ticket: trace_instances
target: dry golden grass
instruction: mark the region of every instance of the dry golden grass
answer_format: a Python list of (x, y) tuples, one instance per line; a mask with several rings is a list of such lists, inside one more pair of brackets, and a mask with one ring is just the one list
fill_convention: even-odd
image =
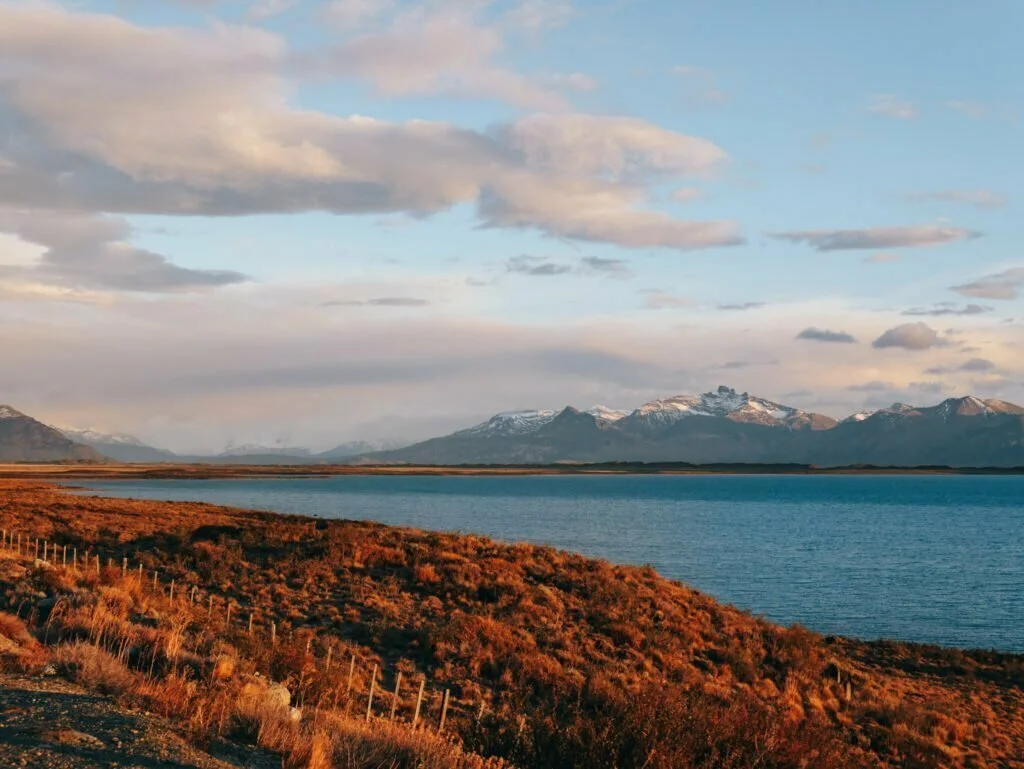
[[(197, 740), (230, 733), (277, 750), (294, 766), (483, 767), (486, 755), (528, 767), (595, 768), (933, 766), (971, 767), (1024, 765), (1024, 665), (1018, 656), (899, 644), (863, 643), (770, 625), (645, 569), (612, 565), (545, 548), (350, 522), (326, 522), (183, 503), (168, 504), (73, 497), (41, 484), (0, 482), (0, 525), (111, 558), (144, 564), (145, 578), (115, 568), (78, 574), (11, 563), (0, 592), (65, 663), (68, 674), (116, 691), (116, 663), (134, 678), (122, 694), (178, 720)], [(427, 681), (426, 722), (436, 726), (442, 689), (451, 689), (450, 741), (388, 721), (396, 672), (403, 672), (405, 695), (395, 704), (398, 721), (411, 721), (415, 686)], [(372, 665), (380, 666), (372, 725), (362, 721)], [(268, 679), (286, 685), (303, 718), (275, 700)], [(356, 663), (351, 700), (346, 682), (352, 658)], [(161, 588), (154, 594), (149, 576), (157, 569)], [(41, 609), (39, 591), (58, 600)], [(269, 644), (270, 622), (276, 623), (277, 644)], [(91, 658), (77, 643), (104, 651)], [(246, 632), (250, 612), (255, 616), (255, 633)], [(233, 606), (233, 623), (226, 625), (226, 604)]]

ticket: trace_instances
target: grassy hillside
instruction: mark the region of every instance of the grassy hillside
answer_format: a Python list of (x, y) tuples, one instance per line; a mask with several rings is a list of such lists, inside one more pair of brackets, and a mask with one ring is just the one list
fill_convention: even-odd
[[(226, 735), (278, 749), (295, 766), (483, 766), (606, 768), (936, 766), (1024, 766), (1024, 657), (822, 637), (798, 627), (781, 629), (642, 568), (618, 566), (546, 548), (343, 521), (328, 522), (189, 504), (78, 498), (40, 483), (0, 481), (0, 527), (58, 543), (58, 554), (90, 551), (90, 568), (81, 572), (37, 566), (8, 554), (0, 578), (0, 597), (42, 643), (21, 639), (20, 667), (56, 662), (65, 674), (164, 709), (200, 741)], [(303, 714), (266, 707), (272, 681), (282, 683)], [(409, 730), (419, 682), (425, 681), (421, 728)], [(372, 727), (364, 722), (373, 665), (382, 673), (376, 680)], [(451, 694), (445, 735), (436, 735), (445, 690)]]

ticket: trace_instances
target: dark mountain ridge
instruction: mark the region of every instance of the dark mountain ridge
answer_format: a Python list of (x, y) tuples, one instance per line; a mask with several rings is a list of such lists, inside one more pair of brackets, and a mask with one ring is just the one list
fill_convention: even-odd
[(868, 465), (891, 466), (1011, 467), (1024, 465), (1024, 408), (1002, 401), (968, 397), (948, 399), (932, 407), (913, 407), (900, 404), (868, 414), (860, 414), (840, 422), (826, 416), (803, 411), (721, 387), (716, 392), (653, 401), (624, 416), (609, 420), (568, 406), (560, 412), (519, 412), (495, 417), (478, 426), (401, 449), (364, 455), (361, 462), (424, 464), (526, 464), (628, 462), (798, 464), (824, 466)]
[(6, 405), (0, 405), (0, 462), (105, 462), (106, 458), (94, 449), (71, 440), (58, 431)]

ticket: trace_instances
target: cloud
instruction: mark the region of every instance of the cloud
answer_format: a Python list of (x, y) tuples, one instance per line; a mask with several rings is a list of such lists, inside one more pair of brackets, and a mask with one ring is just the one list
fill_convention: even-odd
[(250, 5), (245, 14), (245, 18), (253, 21), (257, 21), (277, 16), (289, 10), (298, 4), (299, 0), (257, 0)]
[(244, 282), (247, 277), (234, 271), (193, 269), (177, 266), (161, 255), (132, 246), (129, 242), (131, 228), (125, 219), (84, 214), (7, 209), (0, 207), (0, 231), (13, 233), (23, 240), (41, 246), (43, 250), (35, 264), (0, 265), (0, 279), (17, 284), (39, 284), (75, 289), (92, 289), (153, 293), (200, 290)]
[(936, 317), (947, 316), (972, 316), (991, 312), (993, 308), (976, 304), (968, 304), (962, 307), (957, 307), (943, 304), (932, 308), (912, 308), (900, 313), (909, 316), (932, 316)]
[[(483, 227), (522, 228), (557, 237), (639, 248), (692, 249), (742, 243), (734, 221), (687, 221), (647, 207), (653, 185), (712, 174), (727, 157), (723, 150), (707, 140), (670, 131), (635, 118), (558, 113), (527, 116), (480, 132), (428, 121), (390, 123), (361, 116), (340, 117), (290, 106), (287, 97), (292, 84), (285, 77), (295, 58), (282, 39), (266, 30), (221, 24), (207, 29), (142, 28), (109, 16), (69, 12), (53, 6), (0, 4), (0, 67), (8, 77), (0, 95), (0, 154), (12, 165), (0, 177), (0, 206), (121, 213), (219, 216), (310, 211), (427, 215), (462, 204), (475, 205)], [(474, 36), (473, 20), (459, 15), (434, 19), (422, 29), (409, 22), (381, 44), (357, 37), (343, 54), (353, 76), (391, 84), (398, 92), (423, 92), (446, 66), (462, 67), (474, 79), (465, 95), (491, 93), (478, 78), (491, 78), (511, 98), (537, 105), (546, 101), (530, 83), (476, 65), (497, 44), (493, 35)], [(392, 39), (396, 35), (421, 35), (407, 47)], [(418, 54), (442, 57), (432, 71)]]
[(1012, 300), (1018, 297), (1024, 284), (1024, 267), (1010, 268), (1002, 272), (990, 275), (968, 283), (952, 287), (951, 290), (964, 296), (998, 300)]
[(629, 261), (622, 259), (603, 257), (589, 256), (581, 258), (581, 264), (584, 269), (613, 276), (622, 277), (626, 277), (632, 274), (629, 268)]
[(996, 364), (988, 359), (978, 358), (972, 358), (957, 366), (951, 367), (944, 366), (928, 368), (925, 373), (936, 375), (941, 375), (960, 372), (969, 372), (973, 373), (988, 372), (997, 368)]
[(575, 13), (571, 3), (558, 0), (522, 0), (503, 15), (502, 22), (506, 25), (534, 32), (543, 28), (560, 26), (569, 20)]
[(670, 196), (673, 201), (681, 203), (687, 203), (704, 198), (706, 196), (704, 191), (697, 188), (688, 187), (686, 188), (680, 188), (673, 191)]
[(871, 249), (880, 248), (906, 248), (945, 244), (979, 236), (979, 233), (960, 228), (929, 225), (919, 226), (887, 227), (841, 230), (815, 230), (772, 233), (772, 237), (811, 245), (819, 251)]
[(943, 344), (937, 332), (921, 321), (897, 326), (886, 331), (873, 342), (872, 346), (877, 349), (898, 348), (909, 350), (924, 350)]
[(945, 103), (948, 108), (975, 119), (982, 119), (988, 116), (990, 109), (985, 103), (974, 100), (950, 100)]
[(846, 389), (851, 392), (863, 392), (867, 393), (884, 392), (892, 390), (895, 386), (890, 382), (874, 380), (865, 383), (854, 385), (849, 385)]
[(532, 276), (554, 276), (572, 272), (573, 266), (546, 261), (540, 257), (522, 255), (510, 258), (506, 264), (506, 272)]
[(348, 31), (375, 20), (394, 9), (394, 0), (329, 0), (322, 8), (322, 17), (333, 27), (341, 31)]
[(795, 339), (831, 343), (854, 344), (857, 340), (851, 335), (842, 331), (838, 332), (814, 327), (810, 327), (801, 331)]
[(641, 293), (646, 294), (645, 304), (645, 308), (653, 310), (674, 309), (683, 309), (692, 307), (694, 303), (691, 299), (680, 297), (664, 292), (657, 290), (648, 290)]
[(1007, 202), (1004, 195), (985, 189), (977, 189), (973, 190), (948, 190), (925, 193), (916, 193), (907, 196), (910, 201), (932, 201), (962, 204), (984, 209), (994, 209), (1003, 207)]
[(731, 304), (724, 304), (718, 305), (718, 309), (725, 311), (744, 311), (754, 309), (758, 309), (766, 306), (766, 302), (750, 301), (752, 302), (747, 302)]
[(916, 117), (918, 113), (914, 104), (893, 94), (878, 94), (872, 97), (867, 108), (868, 112), (902, 120), (908, 120)]
[(321, 303), (321, 306), (327, 307), (344, 306), (372, 306), (395, 307), (423, 307), (432, 304), (429, 300), (419, 298), (407, 297), (381, 297), (364, 300), (330, 300)]

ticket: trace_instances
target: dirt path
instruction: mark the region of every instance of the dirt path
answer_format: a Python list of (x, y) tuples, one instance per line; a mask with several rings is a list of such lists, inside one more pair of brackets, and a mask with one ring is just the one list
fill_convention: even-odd
[(280, 769), (280, 759), (257, 749), (227, 744), (216, 745), (206, 752), (189, 745), (160, 716), (123, 709), (107, 698), (87, 693), (80, 688), (56, 678), (9, 677), (0, 675), (0, 767), (41, 769), (105, 769), (109, 767), (128, 769)]

